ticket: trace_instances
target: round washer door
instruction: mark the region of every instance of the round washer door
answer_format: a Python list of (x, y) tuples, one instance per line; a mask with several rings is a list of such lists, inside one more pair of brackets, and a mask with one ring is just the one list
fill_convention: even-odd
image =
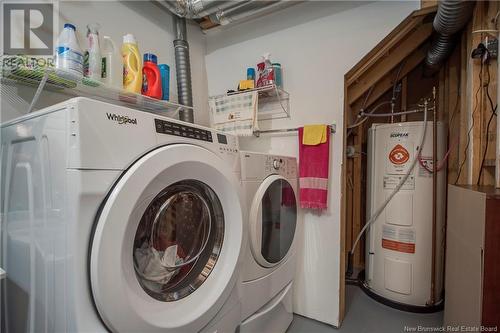
[(252, 204), (249, 218), (250, 236), (250, 241), (252, 253), (256, 261), (263, 267), (271, 267), (275, 266), (285, 259), (288, 255), (294, 239), (297, 222), (297, 203), (294, 188), (284, 177), (277, 175), (271, 175), (265, 179), (259, 187), (254, 197)]
[(220, 309), (228, 297), (236, 281), (237, 264), (242, 251), (243, 235), (242, 210), (238, 183), (230, 167), (212, 152), (197, 146), (185, 144), (178, 144), (159, 148), (142, 157), (127, 170), (115, 185), (103, 206), (96, 223), (90, 257), (90, 278), (93, 297), (99, 314), (109, 329), (114, 332), (196, 332), (205, 326)]

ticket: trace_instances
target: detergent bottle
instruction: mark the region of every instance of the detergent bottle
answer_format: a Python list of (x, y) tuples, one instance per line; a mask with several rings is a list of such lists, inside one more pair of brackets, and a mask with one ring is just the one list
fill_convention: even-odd
[(137, 93), (141, 93), (142, 82), (141, 67), (141, 60), (139, 51), (137, 43), (135, 38), (132, 34), (128, 34), (123, 37), (122, 53), (123, 69), (123, 86), (124, 90), (131, 92)]
[(162, 99), (162, 87), (161, 74), (157, 64), (157, 56), (153, 54), (149, 53), (144, 53), (144, 63), (142, 71), (143, 73), (142, 94), (151, 97), (158, 99)]
[(112, 39), (108, 36), (103, 36), (102, 59), (102, 75), (103, 82), (110, 86), (118, 88), (122, 88), (123, 82), (122, 76), (123, 72), (119, 52), (115, 46), (115, 44)]

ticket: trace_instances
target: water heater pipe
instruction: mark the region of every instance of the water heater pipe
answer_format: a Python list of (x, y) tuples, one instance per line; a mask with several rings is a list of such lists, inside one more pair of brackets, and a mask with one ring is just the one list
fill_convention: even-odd
[[(437, 217), (437, 172), (433, 172), (432, 175), (432, 247), (431, 270), (431, 278), (430, 305), (434, 305), (435, 301), (435, 293), (436, 255), (436, 239)], [(433, 154), (432, 158), (433, 164), (433, 168), (435, 169), (437, 165), (437, 110), (435, 101), (436, 99), (436, 89), (437, 88), (433, 87)], [(417, 155), (417, 159), (419, 159), (420, 155)]]
[[(496, 188), (500, 188), (500, 118), (498, 110), (498, 106), (497, 109), (497, 115), (496, 138), (496, 142), (495, 175), (495, 186)], [(497, 105), (500, 105), (500, 83), (497, 79)], [(499, 77), (500, 79), (500, 59), (497, 59), (497, 77)], [(500, 33), (499, 31), (498, 40), (500, 40)]]
[(351, 249), (348, 254), (348, 262), (347, 275), (352, 275), (353, 269), (353, 260), (354, 252), (361, 237), (370, 225), (374, 223), (392, 199), (400, 190), (409, 177), (418, 161), (418, 157), (422, 151), (422, 147), (424, 143), (427, 129), (427, 124), (428, 102), (426, 99), (424, 102), (424, 115), (423, 126), (422, 130), (421, 135), (415, 156), (411, 163), (410, 167), (393, 191), (387, 198), (378, 208), (375, 212), (369, 219), (359, 233), (356, 238)]

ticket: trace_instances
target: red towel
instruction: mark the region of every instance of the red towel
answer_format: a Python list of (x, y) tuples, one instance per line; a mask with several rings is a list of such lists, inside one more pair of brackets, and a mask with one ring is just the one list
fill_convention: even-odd
[(303, 145), (303, 128), (299, 128), (299, 174), (300, 202), (301, 208), (323, 209), (327, 209), (327, 197), (329, 166), (329, 143), (330, 141), (329, 128), (326, 142), (318, 145)]

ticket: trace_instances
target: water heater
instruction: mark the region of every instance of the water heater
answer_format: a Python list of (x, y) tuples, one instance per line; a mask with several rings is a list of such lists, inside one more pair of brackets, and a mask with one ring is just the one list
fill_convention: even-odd
[[(366, 258), (365, 285), (370, 291), (383, 298), (393, 302), (411, 306), (422, 307), (434, 306), (442, 300), (443, 276), (445, 201), (446, 169), (437, 173), (437, 193), (436, 197), (437, 213), (435, 255), (434, 302), (431, 302), (432, 268), (433, 261), (432, 226), (433, 186), (432, 164), (433, 140), (432, 122), (428, 122), (426, 134), (421, 155), (421, 162), (416, 164), (401, 189), (392, 199), (374, 223), (369, 227), (366, 240)], [(424, 122), (405, 122), (390, 124), (373, 124), (368, 133), (367, 221), (391, 194), (411, 167), (412, 161), (416, 157)], [(437, 123), (437, 161), (444, 155), (446, 134), (443, 123)]]

